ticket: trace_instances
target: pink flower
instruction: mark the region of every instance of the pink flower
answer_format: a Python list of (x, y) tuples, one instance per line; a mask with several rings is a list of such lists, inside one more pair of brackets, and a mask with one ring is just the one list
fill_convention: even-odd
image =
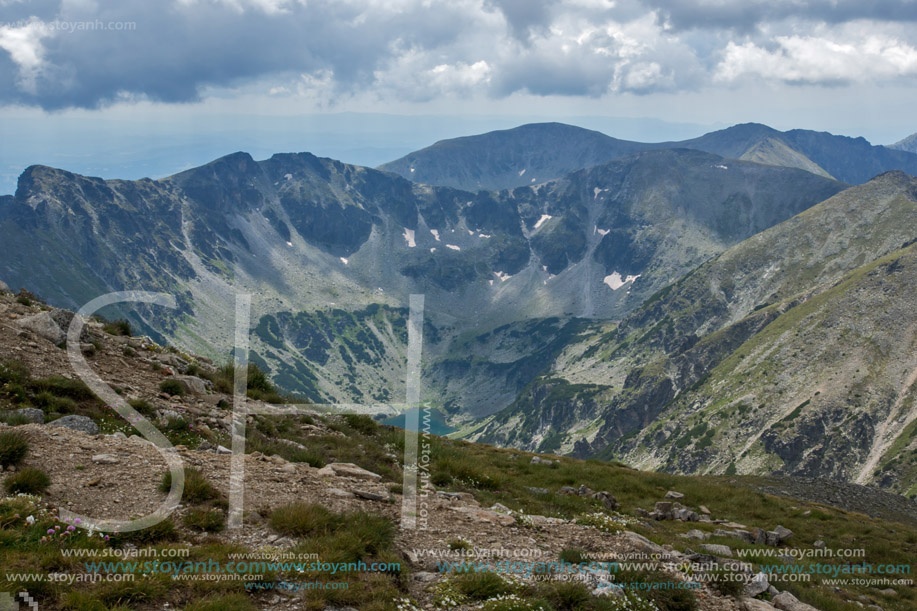
[(55, 533), (55, 529), (49, 529), (46, 531), (48, 535), (51, 535)]
[(72, 525), (71, 525), (67, 527), (67, 531), (71, 532), (75, 531), (75, 527)]

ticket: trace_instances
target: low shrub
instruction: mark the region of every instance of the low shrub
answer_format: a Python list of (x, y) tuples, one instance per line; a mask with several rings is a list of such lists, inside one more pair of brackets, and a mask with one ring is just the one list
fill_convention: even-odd
[(191, 508), (183, 517), (183, 521), (184, 525), (190, 528), (206, 532), (219, 532), (225, 527), (226, 519), (224, 512), (218, 509), (198, 508)]
[[(184, 486), (182, 498), (185, 502), (195, 504), (220, 499), (222, 495), (218, 489), (211, 484), (199, 470), (188, 468), (184, 468)], [(172, 482), (171, 472), (169, 471), (164, 474), (160, 483), (159, 490), (164, 493), (168, 493), (171, 488)]]
[(4, 486), (8, 494), (26, 494), (39, 495), (45, 491), (51, 484), (50, 477), (43, 471), (37, 468), (28, 467), (9, 476), (4, 482)]
[(125, 319), (120, 319), (103, 325), (103, 330), (110, 335), (121, 336), (132, 336), (132, 330), (130, 322)]
[(23, 433), (16, 431), (2, 431), (0, 434), (0, 467), (5, 468), (12, 465), (18, 465), (25, 457), (29, 451), (29, 443), (27, 438)]
[(184, 386), (176, 380), (172, 379), (166, 379), (161, 382), (158, 389), (162, 392), (172, 396), (185, 396), (185, 391)]
[(279, 533), (292, 536), (306, 536), (329, 532), (341, 522), (341, 518), (323, 506), (310, 503), (296, 503), (289, 505), (282, 506), (272, 511), (269, 517), (269, 525)]
[(118, 541), (124, 543), (132, 543), (136, 545), (144, 545), (167, 541), (173, 541), (177, 539), (177, 531), (174, 523), (169, 517), (145, 529), (120, 533), (116, 536)]

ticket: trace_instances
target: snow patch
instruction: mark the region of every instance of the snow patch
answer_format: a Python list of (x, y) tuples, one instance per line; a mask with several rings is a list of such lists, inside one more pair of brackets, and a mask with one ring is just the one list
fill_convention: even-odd
[(467, 230), (469, 235), (474, 235), (474, 232), (471, 230)]
[(433, 247), (431, 249), (430, 247), (430, 252), (433, 253), (437, 250), (435, 249), (437, 248)]
[(415, 168), (411, 167), (413, 168), (410, 168), (410, 172), (413, 173), (415, 172)]
[(284, 175), (284, 178), (288, 181), (292, 180), (293, 177), (292, 174), (288, 173)]
[(450, 244), (446, 244), (446, 247), (453, 250), (458, 251), (462, 250), (461, 249), (459, 246)]
[(503, 272), (498, 271), (493, 273), (503, 282), (509, 280), (512, 276)]
[(406, 241), (409, 248), (412, 248), (416, 246), (415, 239), (415, 231), (404, 227), (404, 232), (403, 236)]
[(715, 167), (719, 169), (726, 170), (728, 170), (728, 168), (726, 165), (718, 164), (713, 167)]
[(438, 230), (434, 229), (430, 229), (430, 233), (432, 234), (436, 241), (440, 241), (440, 238)]
[(482, 233), (477, 235), (481, 238), (489, 238), (493, 237), (489, 234), (484, 234)]
[(489, 280), (489, 285), (492, 286), (494, 282), (494, 280), (492, 279)]
[(346, 265), (347, 265), (349, 261), (347, 258), (341, 257), (340, 258), (341, 262)]
[(534, 178), (532, 178), (531, 181), (531, 183), (535, 183), (536, 179)]
[(289, 241), (287, 241), (286, 244), (288, 247), (292, 247), (294, 245)]
[(603, 282), (615, 291), (629, 283), (636, 281), (641, 275), (629, 275), (622, 279), (621, 274), (616, 271), (604, 278)]
[(597, 233), (603, 236), (607, 235), (610, 231), (609, 229), (600, 229), (596, 226), (594, 226), (594, 233)]
[(543, 223), (552, 218), (553, 218), (551, 215), (543, 214), (534, 226), (534, 229), (538, 229)]
[(524, 169), (520, 171), (519, 172), (518, 174), (520, 177), (524, 175), (526, 171), (526, 169)]

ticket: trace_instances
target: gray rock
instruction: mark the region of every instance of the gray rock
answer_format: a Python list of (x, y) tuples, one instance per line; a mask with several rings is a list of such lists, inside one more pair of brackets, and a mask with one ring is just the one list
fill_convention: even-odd
[(421, 571), (413, 574), (412, 577), (415, 581), (424, 582), (432, 582), (437, 580), (439, 576), (436, 572), (429, 572)]
[(178, 375), (173, 378), (181, 384), (186, 393), (198, 395), (206, 395), (208, 390), (207, 382), (199, 377), (186, 375)]
[(73, 415), (66, 415), (45, 425), (52, 427), (62, 427), (77, 431), (80, 431), (91, 435), (95, 435), (99, 434), (99, 427), (93, 420), (85, 416)]
[(702, 544), (700, 547), (706, 551), (717, 556), (722, 557), (726, 557), (730, 558), (734, 556), (731, 548), (725, 545), (717, 544)]
[(813, 543), (813, 547), (817, 549), (822, 549), (826, 547), (826, 543), (822, 540), (817, 540)]
[(673, 503), (669, 502), (661, 501), (654, 504), (654, 510), (657, 514), (668, 517), (672, 514), (673, 507)]
[(601, 492), (596, 492), (591, 495), (591, 498), (601, 501), (606, 509), (610, 510), (614, 510), (618, 508), (618, 503), (616, 499), (611, 494), (606, 491), (599, 491)]
[(116, 464), (120, 463), (120, 459), (116, 455), (110, 454), (101, 454), (92, 456), (92, 462), (99, 464)]
[(530, 464), (538, 464), (548, 466), (553, 465), (555, 461), (548, 459), (543, 459), (537, 456), (533, 456)]
[(22, 408), (20, 409), (13, 410), (8, 414), (22, 416), (30, 422), (40, 424), (44, 424), (45, 420), (45, 414), (41, 409), (35, 408)]
[(705, 505), (704, 505), (699, 505), (699, 509), (702, 514), (710, 516), (711, 512)]
[(683, 499), (685, 495), (679, 492), (670, 490), (665, 494), (664, 498), (667, 499), (678, 500)]
[(0, 281), (0, 293), (5, 293), (10, 291), (9, 287), (2, 281)]
[(64, 334), (49, 312), (40, 312), (39, 314), (16, 320), (15, 324), (20, 327), (30, 331), (56, 345), (60, 344), (64, 339)]
[(574, 496), (578, 494), (577, 490), (570, 486), (563, 486), (558, 492), (558, 494), (565, 495), (572, 495)]
[(594, 491), (583, 484), (579, 488), (577, 492), (578, 496), (591, 497), (595, 491)]
[(879, 590), (879, 593), (887, 597), (897, 597), (899, 593), (895, 590), (891, 588), (887, 588), (885, 589)]
[(387, 501), (387, 497), (382, 495), (371, 492), (360, 490), (354, 490), (353, 493), (355, 496), (363, 499), (382, 502)]
[(546, 488), (534, 487), (526, 487), (526, 489), (530, 492), (534, 494), (550, 494), (550, 490)]
[(744, 591), (745, 595), (752, 598), (761, 594), (767, 591), (769, 587), (767, 576), (764, 572), (760, 572), (755, 575), (745, 585)]
[(774, 597), (771, 602), (773, 606), (782, 611), (818, 611), (815, 607), (801, 602), (788, 592), (784, 592)]
[(697, 529), (693, 529), (685, 533), (684, 537), (698, 540), (702, 541), (706, 539), (707, 535), (702, 531)]
[(221, 445), (218, 445), (216, 449), (216, 453), (221, 454), (231, 454), (232, 450)]
[(744, 611), (773, 611), (775, 608), (767, 602), (755, 599), (745, 598), (742, 601)]
[(777, 535), (778, 543), (782, 543), (791, 538), (794, 533), (790, 530), (780, 525), (778, 525), (773, 532)]

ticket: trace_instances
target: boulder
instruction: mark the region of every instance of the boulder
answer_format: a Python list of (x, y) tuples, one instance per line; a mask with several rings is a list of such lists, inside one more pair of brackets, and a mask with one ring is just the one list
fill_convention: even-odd
[(774, 611), (775, 607), (767, 602), (755, 599), (747, 598), (742, 599), (742, 608), (745, 611)]
[(574, 496), (578, 494), (577, 489), (570, 486), (563, 486), (558, 492), (558, 494), (565, 495), (572, 495)]
[(707, 535), (703, 531), (696, 529), (692, 529), (682, 535), (686, 538), (694, 539), (702, 541), (706, 539)]
[(603, 504), (606, 509), (611, 510), (616, 510), (618, 507), (618, 503), (616, 499), (611, 494), (606, 491), (599, 491), (601, 492), (596, 492), (591, 495), (591, 498), (598, 500)]
[(542, 495), (550, 494), (550, 490), (546, 488), (534, 487), (525, 487), (530, 493)]
[(7, 413), (11, 415), (18, 415), (33, 423), (44, 424), (45, 420), (45, 414), (41, 409), (35, 408), (20, 408)]
[(673, 502), (660, 501), (655, 503), (654, 508), (654, 512), (663, 517), (660, 519), (665, 519), (671, 515), (673, 507)]
[(668, 554), (667, 550), (643, 536), (637, 533), (630, 531), (625, 531), (619, 535), (626, 540), (630, 547), (632, 547), (639, 551), (649, 554), (659, 554), (664, 555)]
[(664, 498), (667, 499), (678, 500), (683, 499), (685, 495), (679, 492), (670, 490), (665, 494)]
[(711, 512), (705, 505), (700, 505), (699, 508), (700, 512), (705, 515), (706, 515), (710, 516)]
[(383, 502), (388, 500), (388, 497), (383, 495), (367, 491), (359, 490), (354, 490), (353, 493), (356, 497), (361, 498), (367, 500)]
[(173, 378), (180, 383), (186, 393), (198, 395), (206, 395), (208, 388), (208, 382), (196, 376), (184, 375), (177, 375)]
[(577, 492), (578, 496), (590, 497), (596, 492), (594, 491), (583, 484), (579, 488)]
[(770, 588), (766, 573), (760, 572), (755, 575), (745, 585), (744, 594), (749, 597), (755, 597), (767, 591)]
[(700, 547), (706, 551), (717, 556), (722, 557), (727, 557), (731, 558), (733, 555), (731, 548), (725, 545), (717, 544), (702, 544)]
[(6, 293), (10, 292), (10, 290), (8, 286), (2, 281), (0, 281), (0, 293)]
[(65, 337), (61, 329), (48, 312), (41, 312), (35, 315), (16, 320), (14, 324), (35, 334), (47, 340), (56, 345), (62, 343)]
[(782, 611), (818, 611), (816, 608), (800, 601), (788, 592), (782, 592), (773, 598), (772, 601), (773, 606)]
[(547, 459), (543, 459), (537, 456), (533, 456), (530, 464), (538, 464), (548, 466), (553, 465), (555, 461)]
[(80, 431), (91, 435), (95, 435), (99, 434), (99, 427), (93, 420), (85, 416), (73, 415), (68, 415), (62, 417), (47, 424), (46, 426), (58, 427), (62, 427), (77, 431)]
[(780, 525), (778, 525), (773, 531), (777, 537), (778, 543), (783, 543), (792, 537), (794, 533), (790, 530)]
[(371, 472), (351, 463), (330, 463), (318, 471), (318, 475), (323, 476), (329, 476), (348, 477), (365, 480), (376, 481), (381, 479), (381, 475)]

